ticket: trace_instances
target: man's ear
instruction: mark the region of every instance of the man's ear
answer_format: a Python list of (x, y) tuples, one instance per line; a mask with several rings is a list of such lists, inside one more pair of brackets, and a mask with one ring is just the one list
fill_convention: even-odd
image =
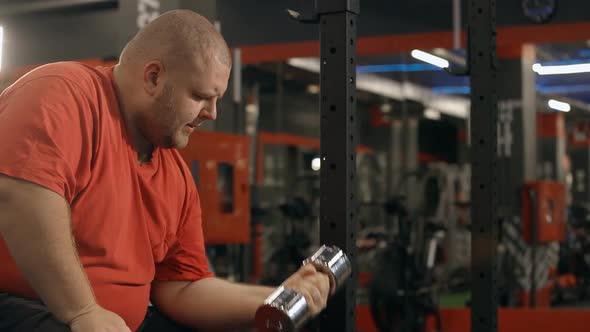
[(144, 88), (147, 93), (151, 96), (158, 95), (162, 89), (164, 85), (165, 75), (165, 71), (164, 67), (160, 61), (149, 61), (144, 67), (143, 78)]

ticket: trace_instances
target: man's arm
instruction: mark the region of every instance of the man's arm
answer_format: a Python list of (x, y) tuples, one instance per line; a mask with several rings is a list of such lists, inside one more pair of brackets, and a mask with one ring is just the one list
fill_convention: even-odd
[(185, 325), (205, 331), (229, 331), (241, 328), (253, 327), (254, 313), (275, 288), (234, 283), (222, 279), (211, 277), (194, 282), (186, 281), (174, 281), (158, 282), (153, 285), (152, 294), (152, 300), (160, 310), (174, 320)]
[(86, 276), (82, 268), (75, 250), (70, 227), (70, 218), (67, 202), (59, 195), (49, 190), (33, 184), (4, 176), (0, 176), (0, 231), (15, 261), (31, 285), (58, 319), (68, 322), (81, 312), (95, 304), (95, 299)]
[[(164, 313), (174, 320), (180, 323), (202, 331), (230, 331), (238, 329), (254, 327), (254, 319), (256, 311), (276, 288), (233, 283), (219, 278), (206, 278), (195, 282), (185, 281), (163, 281), (153, 283), (151, 301)], [(303, 267), (284, 282), (283, 285), (295, 289), (304, 295), (310, 307), (310, 311), (312, 315), (319, 313), (326, 305), (329, 289), (329, 280), (327, 276), (315, 270), (314, 266), (308, 265)]]
[[(60, 320), (68, 324), (76, 320), (99, 320), (98, 316), (110, 321), (115, 320), (116, 331), (129, 331), (122, 320), (98, 306), (91, 288), (76, 251), (71, 228), (69, 207), (65, 199), (56, 193), (38, 185), (5, 176), (0, 174), (0, 232), (14, 260), (29, 283), (54, 315)], [(80, 329), (84, 330), (88, 322), (80, 322)], [(102, 331), (99, 329), (90, 331)]]

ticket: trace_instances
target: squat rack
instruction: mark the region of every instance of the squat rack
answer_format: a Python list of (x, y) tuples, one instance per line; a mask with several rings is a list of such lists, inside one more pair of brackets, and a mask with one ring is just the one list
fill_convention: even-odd
[[(320, 317), (320, 328), (324, 331), (355, 331), (356, 285), (356, 224), (357, 208), (356, 185), (356, 146), (357, 142), (355, 117), (356, 101), (356, 20), (359, 13), (359, 0), (315, 0), (315, 14), (307, 18), (291, 13), (296, 19), (305, 22), (320, 23), (320, 82), (321, 146), (320, 243), (337, 245), (347, 253), (353, 267), (353, 273), (342, 291), (330, 300), (330, 304)], [(497, 146), (497, 110), (498, 98), (497, 87), (496, 24), (496, 0), (468, 0), (468, 46), (468, 70), (471, 76), (470, 159), (472, 165), (471, 192), (472, 250), (471, 278), (472, 285), (471, 330), (481, 332), (496, 332), (498, 307), (496, 269), (499, 215), (498, 210), (498, 168), (496, 160)]]
[(339, 331), (354, 332), (356, 319), (356, 281), (357, 277), (356, 246), (357, 195), (356, 190), (356, 148), (357, 142), (356, 123), (356, 38), (357, 16), (359, 12), (359, 0), (316, 0), (316, 9), (320, 24), (320, 107), (321, 119), (320, 154), (322, 162), (320, 177), (320, 243), (337, 245), (348, 255), (353, 268), (353, 272), (347, 283), (339, 293), (334, 297), (320, 318), (320, 330), (325, 331)]
[(497, 331), (497, 314), (498, 308), (497, 285), (497, 248), (499, 227), (498, 200), (499, 185), (497, 180), (499, 173), (497, 158), (497, 126), (498, 122), (497, 111), (498, 102), (497, 81), (496, 32), (496, 0), (468, 0), (468, 66), (470, 72), (471, 90), (470, 134), (471, 142), (470, 148), (471, 176), (471, 235), (472, 239), (471, 262), (471, 292), (472, 296), (471, 315), (471, 331), (492, 332)]
[(356, 220), (358, 212), (356, 192), (356, 147), (357, 143), (356, 126), (356, 36), (357, 16), (359, 12), (359, 0), (315, 0), (315, 12), (305, 17), (298, 12), (288, 11), (292, 18), (304, 23), (318, 23), (320, 28), (320, 111), (321, 117), (320, 132), (320, 156), (321, 160), (320, 181), (320, 243), (328, 245), (336, 245), (346, 253), (352, 265), (352, 274), (342, 289), (329, 300), (329, 304), (320, 317), (320, 331), (339, 331), (354, 332), (356, 320), (356, 281), (357, 277), (356, 248)]

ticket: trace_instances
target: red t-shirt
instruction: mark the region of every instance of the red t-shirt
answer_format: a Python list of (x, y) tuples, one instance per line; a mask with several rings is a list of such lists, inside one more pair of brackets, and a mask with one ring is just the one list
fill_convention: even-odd
[[(122, 316), (132, 330), (136, 330), (144, 318), (149, 301), (150, 285), (154, 280), (197, 280), (212, 276), (204, 250), (199, 198), (191, 173), (178, 152), (173, 149), (155, 149), (151, 162), (139, 164), (137, 152), (130, 143), (117, 101), (113, 68), (94, 68), (70, 61), (43, 66), (26, 75), (0, 95), (0, 173), (32, 182), (52, 190), (65, 198), (71, 207), (73, 230), (80, 258), (100, 305)], [(19, 271), (0, 236), (0, 290), (32, 298), (38, 298)]]

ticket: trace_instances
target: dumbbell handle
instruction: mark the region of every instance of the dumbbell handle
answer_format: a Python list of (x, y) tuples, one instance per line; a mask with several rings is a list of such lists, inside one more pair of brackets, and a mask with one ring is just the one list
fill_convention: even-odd
[(324, 245), (319, 249), (308, 259), (304, 260), (303, 265), (309, 264), (313, 264), (317, 270), (326, 274), (330, 280), (330, 295), (334, 294), (338, 288), (342, 286), (350, 275), (352, 271), (350, 262), (342, 250), (334, 246), (330, 247)]
[[(280, 286), (265, 300), (263, 305), (256, 312), (255, 320), (258, 331), (265, 332), (288, 332), (295, 331), (304, 325), (310, 317), (308, 304), (303, 295), (290, 288)], [(328, 275), (330, 279), (330, 295), (333, 295), (345, 282), (350, 275), (352, 271), (350, 262), (345, 254), (338, 248), (334, 246), (329, 247), (324, 245), (319, 249), (309, 258), (304, 261), (303, 264), (313, 264), (317, 270)]]

